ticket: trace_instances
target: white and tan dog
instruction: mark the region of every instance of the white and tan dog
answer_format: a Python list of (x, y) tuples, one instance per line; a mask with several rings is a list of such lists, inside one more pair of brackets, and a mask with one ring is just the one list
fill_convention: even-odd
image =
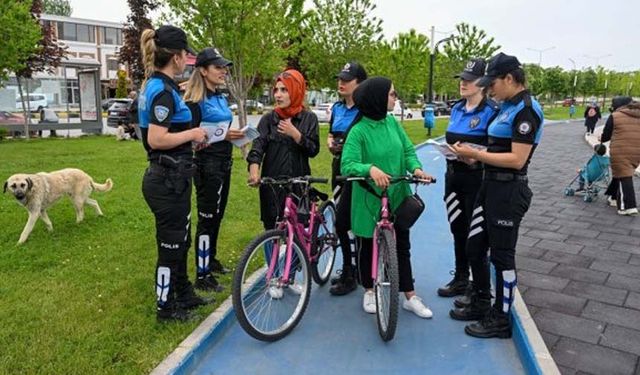
[(4, 193), (9, 189), (14, 196), (29, 212), (28, 220), (20, 236), (18, 244), (24, 243), (30, 234), (38, 218), (42, 219), (49, 231), (53, 229), (52, 224), (47, 214), (47, 209), (64, 195), (68, 195), (73, 203), (76, 213), (76, 222), (81, 222), (84, 217), (84, 203), (92, 206), (98, 215), (103, 215), (97, 201), (88, 197), (93, 190), (104, 192), (111, 190), (113, 183), (109, 177), (104, 184), (95, 183), (91, 177), (80, 169), (67, 168), (49, 173), (42, 172), (35, 174), (15, 174), (8, 178), (4, 185)]

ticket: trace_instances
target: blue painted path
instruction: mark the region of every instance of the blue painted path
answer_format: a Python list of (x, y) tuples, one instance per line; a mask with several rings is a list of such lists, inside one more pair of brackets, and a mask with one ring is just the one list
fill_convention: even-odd
[[(431, 320), (424, 320), (400, 308), (398, 327), (395, 338), (386, 344), (379, 337), (374, 315), (367, 314), (361, 309), (362, 289), (342, 297), (333, 297), (328, 292), (328, 284), (320, 288), (315, 283), (309, 305), (302, 320), (289, 336), (275, 343), (260, 342), (248, 336), (234, 320), (228, 329), (210, 340), (200, 359), (184, 372), (194, 374), (351, 374), (359, 373), (378, 374), (525, 374), (524, 369), (512, 340), (484, 340), (471, 338), (463, 333), (465, 323), (452, 320), (447, 316), (454, 300), (437, 297), (435, 289), (450, 280), (449, 270), (453, 269), (453, 247), (443, 200), (445, 160), (432, 146), (418, 148), (418, 154), (427, 172), (437, 177), (437, 184), (420, 188), (419, 192), (428, 207), (411, 232), (413, 269), (417, 292), (435, 313)], [(338, 253), (334, 270), (341, 267)]]

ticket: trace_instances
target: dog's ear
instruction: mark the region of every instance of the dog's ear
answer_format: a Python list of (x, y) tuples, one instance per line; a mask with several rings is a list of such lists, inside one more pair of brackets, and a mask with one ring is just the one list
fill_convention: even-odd
[(26, 178), (26, 181), (28, 186), (28, 190), (32, 190), (31, 189), (33, 186), (33, 180), (32, 182), (31, 178)]
[(8, 186), (8, 181), (5, 181), (3, 189), (3, 193), (6, 193)]

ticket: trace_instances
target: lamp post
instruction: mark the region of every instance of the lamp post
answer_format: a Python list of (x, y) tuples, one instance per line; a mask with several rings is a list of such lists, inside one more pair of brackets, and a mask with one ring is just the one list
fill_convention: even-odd
[(577, 73), (575, 61), (573, 59), (569, 58), (569, 60), (573, 65), (574, 77), (572, 91), (572, 97), (571, 95), (572, 102), (575, 102), (575, 95), (577, 83)]
[(596, 56), (592, 56), (584, 54), (583, 57), (595, 60), (596, 64), (595, 67), (599, 66), (599, 63), (600, 59), (613, 56), (611, 55), (613, 54), (607, 54)]
[(435, 58), (437, 51), (438, 46), (442, 43), (453, 39), (453, 35), (450, 36), (439, 41), (433, 45), (434, 28), (432, 26), (432, 47), (430, 55), (429, 70), (428, 98), (428, 103), (433, 103), (433, 70)]
[(603, 97), (603, 101), (602, 108), (605, 108), (606, 94), (607, 96), (608, 80), (609, 72), (607, 72), (606, 75), (604, 89)]
[(526, 48), (529, 50), (539, 53), (539, 60), (538, 64), (541, 68), (542, 54), (545, 52), (555, 49), (555, 46), (554, 46), (543, 49)]

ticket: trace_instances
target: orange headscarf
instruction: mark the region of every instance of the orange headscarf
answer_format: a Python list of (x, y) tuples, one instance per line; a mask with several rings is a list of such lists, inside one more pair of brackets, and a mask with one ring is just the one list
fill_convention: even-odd
[(283, 108), (276, 107), (275, 111), (279, 116), (280, 118), (285, 119), (293, 117), (303, 110), (303, 101), (305, 96), (306, 88), (305, 80), (301, 73), (294, 69), (288, 69), (276, 77), (276, 82), (282, 82), (287, 89), (289, 94), (291, 103), (289, 107)]

